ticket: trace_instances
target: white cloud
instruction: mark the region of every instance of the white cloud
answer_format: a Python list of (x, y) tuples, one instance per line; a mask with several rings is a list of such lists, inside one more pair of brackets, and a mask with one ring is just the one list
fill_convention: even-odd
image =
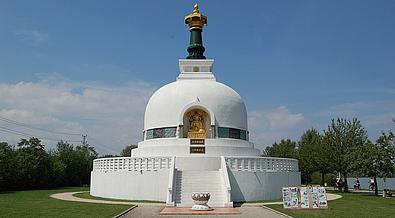
[[(0, 83), (0, 116), (9, 119), (14, 120), (52, 131), (83, 134), (88, 134), (88, 142), (96, 145), (97, 150), (101, 153), (118, 153), (125, 146), (131, 143), (137, 143), (141, 138), (141, 134), (143, 127), (143, 117), (146, 104), (155, 87), (145, 83), (132, 83), (118, 87), (108, 87), (101, 85), (93, 85), (61, 81), (62, 82), (43, 80), (38, 82), (22, 82), (15, 84), (10, 84)], [(81, 136), (61, 135), (35, 130), (5, 122), (0, 119), (0, 127), (3, 127), (3, 131), (0, 131), (0, 139), (15, 143), (18, 141), (21, 136), (4, 132), (4, 127), (10, 129), (51, 139), (63, 139), (71, 141), (81, 141)], [(47, 140), (43, 140), (49, 147), (53, 146), (56, 142)]]
[[(25, 123), (37, 127), (57, 132), (88, 134), (88, 142), (94, 145), (101, 154), (108, 153), (118, 153), (125, 145), (140, 142), (142, 135), (144, 112), (146, 104), (155, 87), (146, 83), (131, 83), (123, 86), (111, 87), (95, 84), (86, 84), (71, 82), (64, 79), (57, 80), (53, 78), (34, 82), (22, 82), (15, 84), (0, 83), (0, 117)], [(253, 111), (249, 113), (249, 128), (251, 132), (251, 140), (260, 148), (283, 138), (291, 138), (298, 134), (298, 126), (304, 122), (304, 116), (299, 113), (291, 113), (286, 107), (282, 106), (269, 111)], [(54, 134), (11, 124), (0, 120), (0, 126), (21, 132), (42, 137), (44, 142), (49, 148), (55, 145), (56, 140), (64, 139), (73, 142), (81, 140), (81, 136)], [(0, 130), (0, 140), (5, 140), (15, 144), (22, 136), (4, 132)]]
[(327, 118), (329, 124), (331, 119), (339, 117), (349, 119), (356, 117), (361, 121), (363, 126), (367, 129), (371, 140), (376, 140), (379, 135), (384, 131), (393, 130), (395, 126), (392, 120), (395, 116), (395, 103), (392, 99), (386, 100), (373, 100), (357, 101), (334, 105), (327, 108), (318, 112), (313, 114), (315, 120), (319, 118)]
[(23, 29), (25, 30), (20, 30), (15, 33), (16, 35), (21, 41), (26, 43), (30, 45), (37, 46), (50, 40), (50, 35), (44, 31), (31, 29)]
[(302, 114), (294, 114), (290, 113), (286, 107), (282, 106), (278, 107), (274, 111), (267, 113), (266, 117), (267, 117), (270, 123), (271, 128), (276, 129), (278, 129), (290, 127), (295, 125), (303, 121), (304, 118)]
[(254, 142), (257, 148), (262, 149), (267, 146), (275, 142), (285, 138), (290, 138), (296, 140), (304, 129), (299, 127), (304, 123), (305, 119), (302, 113), (293, 113), (288, 110), (284, 105), (269, 111), (264, 111), (262, 110), (249, 112), (248, 120), (249, 122), (250, 138), (252, 142)]

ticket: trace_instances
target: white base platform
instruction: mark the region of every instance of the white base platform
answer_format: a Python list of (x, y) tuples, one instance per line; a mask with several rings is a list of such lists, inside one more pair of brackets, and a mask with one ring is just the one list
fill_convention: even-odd
[(137, 157), (160, 156), (166, 156), (189, 157), (187, 156), (196, 157), (210, 157), (231, 156), (260, 156), (260, 151), (254, 148), (254, 144), (250, 142), (243, 140), (224, 138), (215, 138), (211, 139), (209, 138), (205, 139), (205, 144), (204, 146), (206, 151), (205, 154), (191, 154), (189, 149), (190, 147), (190, 138), (161, 138), (159, 139), (154, 139), (143, 141), (138, 143), (138, 148), (132, 150), (132, 157), (139, 156)]
[[(91, 195), (99, 197), (130, 200), (145, 200), (166, 201), (168, 191), (169, 177), (170, 170), (166, 168), (159, 168), (147, 170), (142, 169), (140, 170), (115, 170), (115, 167), (109, 167), (108, 170), (95, 170), (91, 172)], [(237, 170), (227, 167), (231, 189), (231, 202), (261, 200), (272, 200), (281, 198), (281, 188), (287, 186), (299, 186), (301, 182), (300, 179), (300, 171), (284, 172), (272, 170), (259, 170), (252, 168), (246, 162), (244, 168), (237, 167), (241, 170)], [(196, 175), (202, 178), (203, 183), (210, 184), (210, 179), (218, 186), (217, 190), (222, 190), (223, 182), (220, 178), (220, 166), (221, 161), (220, 157), (177, 157), (175, 160), (174, 193), (176, 196), (176, 191), (181, 189), (182, 181), (177, 180), (183, 177), (177, 177), (177, 172), (190, 172), (183, 175)], [(188, 200), (187, 202), (175, 202), (184, 206), (193, 207), (193, 202)], [(184, 177), (184, 182), (191, 183), (192, 187), (198, 185), (192, 184), (196, 179), (189, 179)], [(190, 196), (195, 189), (190, 189), (190, 193), (183, 192), (178, 196)], [(216, 196), (211, 196), (216, 207), (221, 206), (216, 200)], [(204, 174), (211, 175), (216, 175), (211, 178), (204, 178)], [(202, 189), (197, 188), (198, 191), (206, 191), (202, 183)], [(221, 199), (227, 194), (225, 193), (219, 193)], [(240, 160), (246, 161), (246, 158), (241, 157)], [(255, 160), (264, 158), (254, 157)], [(284, 161), (290, 161), (290, 159), (284, 159)], [(214, 174), (217, 170), (219, 174)], [(122, 165), (120, 162), (115, 164)], [(191, 174), (194, 170), (197, 172)], [(206, 189), (211, 188), (208, 185)], [(208, 205), (212, 206), (209, 201)], [(249, 163), (252, 165), (257, 163)]]

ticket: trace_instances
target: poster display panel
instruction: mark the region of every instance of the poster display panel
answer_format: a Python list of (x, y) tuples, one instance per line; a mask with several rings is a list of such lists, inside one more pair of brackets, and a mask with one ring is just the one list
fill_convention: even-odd
[(287, 208), (291, 208), (291, 197), (290, 192), (288, 187), (284, 187), (282, 190), (283, 200), (283, 207), (289, 209)]
[(301, 187), (300, 190), (301, 198), (301, 202), (300, 204), (302, 209), (308, 209), (310, 204), (309, 203), (309, 195), (308, 188), (306, 187)]
[(328, 204), (326, 195), (326, 191), (324, 187), (314, 186), (310, 186), (306, 187), (282, 187), (283, 207), (286, 209), (328, 209)]
[(319, 207), (322, 208), (327, 208), (328, 206), (326, 194), (326, 191), (324, 187), (318, 187), (318, 191)]

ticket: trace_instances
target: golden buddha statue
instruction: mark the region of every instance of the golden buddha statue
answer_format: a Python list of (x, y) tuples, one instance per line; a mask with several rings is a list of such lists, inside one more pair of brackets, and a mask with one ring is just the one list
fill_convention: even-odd
[(205, 126), (204, 121), (203, 115), (198, 112), (198, 110), (196, 110), (194, 114), (193, 112), (189, 117), (189, 125), (188, 138), (205, 138), (206, 136)]

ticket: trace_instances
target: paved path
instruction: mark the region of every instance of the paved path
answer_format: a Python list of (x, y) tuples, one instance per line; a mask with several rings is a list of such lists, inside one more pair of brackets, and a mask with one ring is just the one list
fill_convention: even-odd
[(121, 217), (126, 218), (134, 217), (138, 218), (143, 217), (145, 218), (166, 217), (188, 218), (193, 217), (200, 218), (205, 217), (203, 218), (228, 217), (237, 218), (241, 217), (252, 218), (258, 217), (273, 218), (282, 218), (287, 217), (281, 215), (266, 208), (262, 208), (262, 204), (252, 205), (245, 205), (238, 208), (241, 214), (237, 215), (217, 215), (213, 216), (199, 215), (176, 215), (178, 216), (170, 215), (159, 215), (160, 211), (164, 208), (164, 203), (147, 203), (135, 202), (115, 201), (101, 200), (80, 198), (72, 195), (82, 192), (67, 192), (63, 193), (59, 193), (53, 194), (50, 197), (61, 200), (92, 203), (112, 204), (135, 205), (139, 205)]
[[(120, 201), (100, 200), (92, 199), (80, 198), (72, 195), (79, 193), (83, 193), (81, 191), (79, 192), (69, 192), (52, 194), (50, 197), (61, 200), (70, 201), (82, 202), (93, 203), (112, 204), (133, 205), (146, 205), (159, 206), (163, 206), (166, 204), (162, 203), (152, 203), (124, 201)], [(282, 204), (282, 202), (268, 202), (266, 203), (245, 203), (240, 207), (258, 207), (262, 205)], [(327, 197), (328, 201), (335, 200), (341, 198), (342, 198), (342, 196), (337, 194), (327, 193)]]
[(284, 218), (290, 216), (284, 216), (278, 213), (266, 208), (260, 207), (262, 206), (256, 207), (242, 207), (238, 208), (241, 214), (235, 215), (212, 215), (214, 216), (206, 215), (159, 215), (160, 211), (164, 208), (163, 206), (141, 205), (138, 206), (121, 217), (124, 218), (138, 218), (142, 217), (147, 218), (173, 217), (180, 218), (216, 218), (220, 217), (239, 218), (255, 218), (259, 217), (272, 218)]
[(92, 203), (111, 204), (133, 205), (146, 205), (159, 206), (163, 206), (166, 204), (162, 203), (144, 203), (140, 202), (124, 201), (120, 201), (100, 200), (92, 199), (80, 198), (72, 195), (79, 193), (83, 193), (81, 191), (79, 192), (72, 192), (58, 193), (50, 195), (50, 197), (61, 200), (70, 201), (83, 202)]
[[(139, 205), (121, 217), (124, 218), (130, 218), (134, 217), (138, 218), (143, 217), (151, 218), (160, 217), (167, 217), (188, 218), (192, 217), (201, 218), (208, 218), (224, 217), (239, 218), (239, 217), (248, 218), (263, 217), (268, 218), (279, 218), (290, 217), (286, 215), (276, 212), (271, 209), (266, 207), (262, 207), (262, 205), (278, 204), (282, 204), (282, 202), (253, 203), (244, 203), (238, 208), (241, 214), (237, 215), (217, 215), (213, 216), (201, 215), (159, 215), (160, 211), (164, 208), (165, 204), (163, 203), (149, 203), (135, 202), (117, 201), (101, 200), (80, 198), (72, 195), (82, 192), (67, 192), (63, 193), (59, 193), (53, 194), (50, 197), (57, 199), (68, 201), (86, 202), (91, 203), (113, 204), (134, 205)], [(327, 193), (327, 197), (328, 201), (329, 201), (341, 198), (343, 196), (337, 194)]]

